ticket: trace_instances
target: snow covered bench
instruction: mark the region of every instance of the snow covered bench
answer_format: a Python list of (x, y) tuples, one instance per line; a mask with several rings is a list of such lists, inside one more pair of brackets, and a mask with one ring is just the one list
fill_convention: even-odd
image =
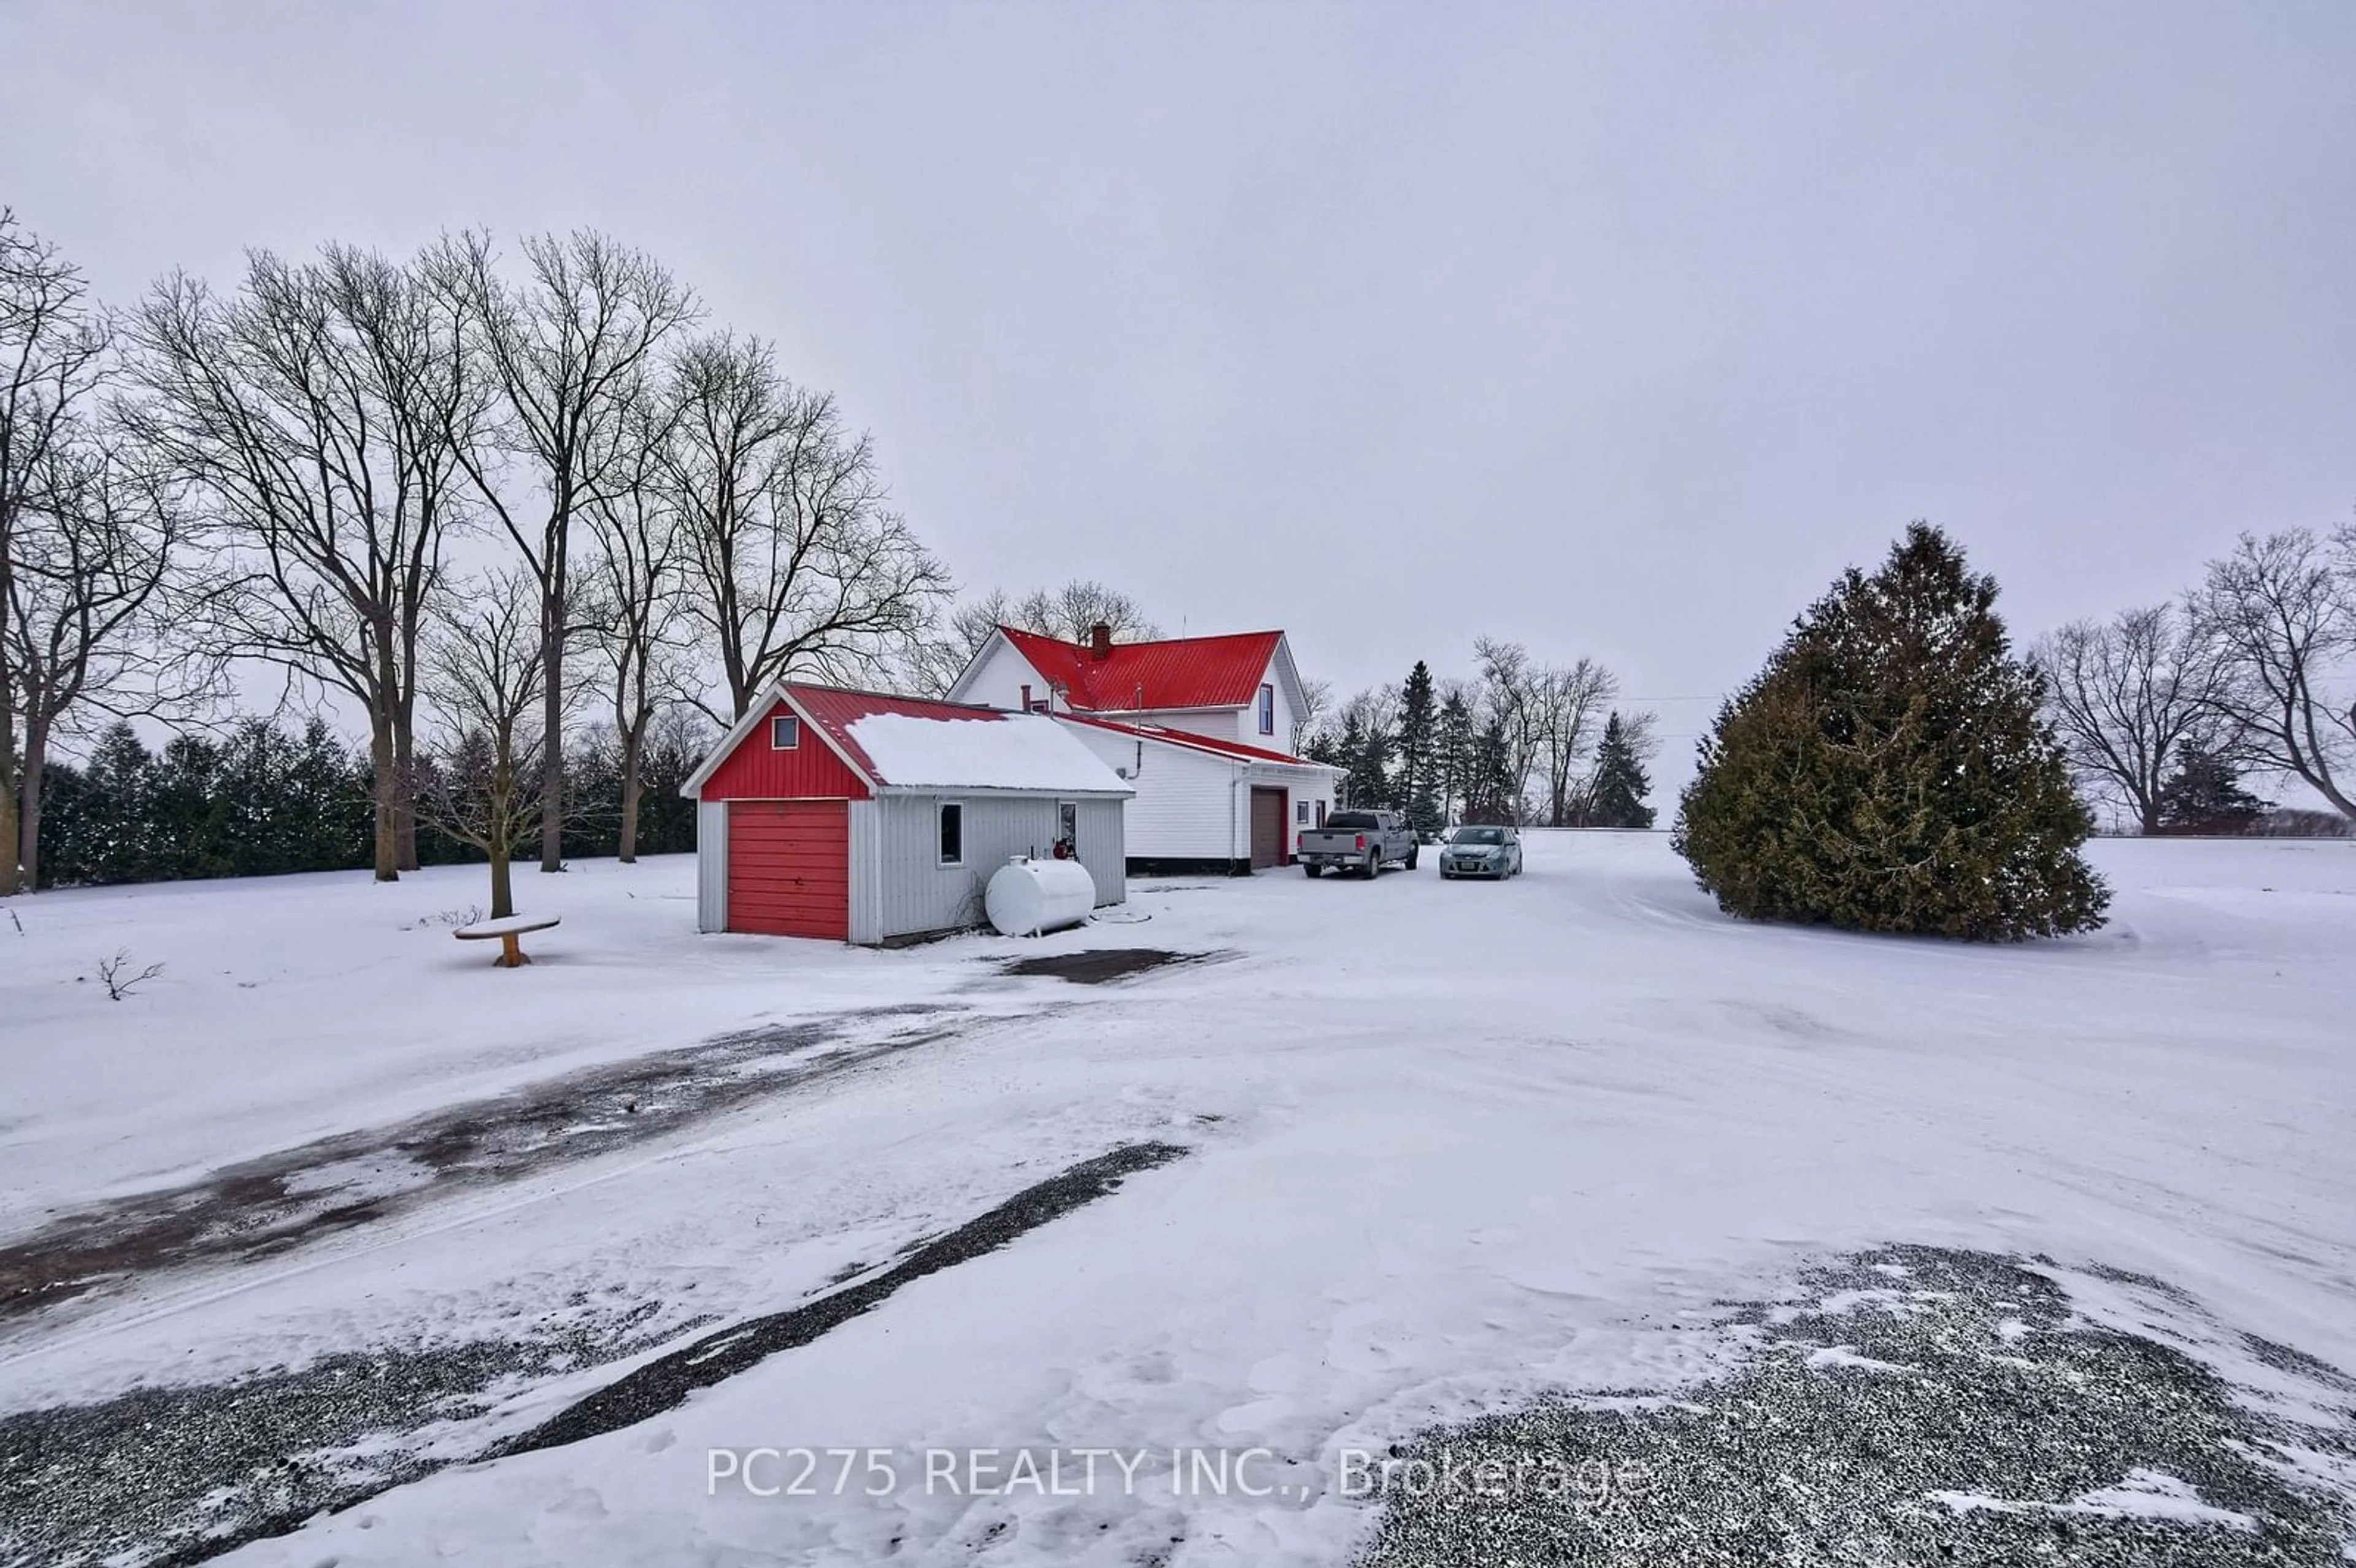
[(561, 923), (561, 917), (511, 916), (480, 923), (456, 930), (454, 933), (458, 940), (499, 940), (502, 944), (501, 954), (494, 960), (495, 965), (512, 968), (530, 963), (530, 957), (520, 950), (519, 938), (524, 933), (555, 927)]

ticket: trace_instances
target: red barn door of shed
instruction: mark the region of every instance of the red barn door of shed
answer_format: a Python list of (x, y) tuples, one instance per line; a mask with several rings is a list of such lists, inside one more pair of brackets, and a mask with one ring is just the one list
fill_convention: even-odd
[(845, 940), (848, 933), (848, 817), (846, 802), (733, 800), (728, 805), (727, 931)]

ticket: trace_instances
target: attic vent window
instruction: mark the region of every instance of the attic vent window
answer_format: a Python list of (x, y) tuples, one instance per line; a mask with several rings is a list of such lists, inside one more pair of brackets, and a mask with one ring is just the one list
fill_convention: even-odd
[(770, 727), (770, 743), (773, 750), (793, 750), (798, 748), (799, 730), (799, 719), (792, 714), (774, 716)]

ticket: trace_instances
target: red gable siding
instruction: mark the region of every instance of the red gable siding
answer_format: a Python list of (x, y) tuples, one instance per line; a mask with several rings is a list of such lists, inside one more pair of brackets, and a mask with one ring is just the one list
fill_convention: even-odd
[(793, 750), (776, 751), (770, 746), (771, 719), (792, 710), (781, 701), (774, 706), (702, 784), (699, 796), (705, 801), (738, 799), (868, 798), (869, 789), (830, 747), (824, 733), (808, 722), (800, 725), (800, 744)]
[(1071, 707), (1101, 711), (1243, 707), (1255, 700), (1281, 635), (1272, 631), (1114, 645), (1104, 660), (1094, 659), (1090, 649), (1017, 628), (1001, 626), (1012, 645), (1047, 680), (1063, 682)]

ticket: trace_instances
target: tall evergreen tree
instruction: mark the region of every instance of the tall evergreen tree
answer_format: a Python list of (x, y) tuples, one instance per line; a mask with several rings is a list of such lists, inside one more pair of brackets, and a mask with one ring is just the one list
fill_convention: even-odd
[(2094, 823), (2072, 790), (2069, 763), (2043, 713), (2043, 677), (2010, 652), (1992, 578), (1969, 572), (1961, 551), (1942, 533), (1917, 522), (1871, 577), (1853, 569), (1801, 617), (1763, 671), (1729, 702), (1701, 748), (1699, 772), (1683, 794), (1676, 847), (1729, 913), (1855, 929), (2002, 941), (2083, 931), (2100, 924), (2109, 891), (2077, 853)]
[(1588, 817), (1589, 826), (1615, 828), (1650, 828), (1654, 826), (1655, 811), (1645, 800), (1651, 784), (1619, 711), (1611, 712), (1598, 750), (1595, 777)]
[(2161, 785), (2156, 802), (2158, 832), (2169, 834), (2233, 835), (2243, 833), (2265, 811), (2265, 804), (2241, 785), (2242, 771), (2228, 758), (2195, 745), (2179, 746), (2174, 769)]
[(1434, 775), (1442, 818), (1448, 818), (1460, 808), (1471, 773), (1475, 736), (1471, 708), (1461, 689), (1451, 689), (1441, 702), (1435, 727)]
[(1440, 827), (1442, 814), (1436, 797), (1434, 772), (1438, 719), (1431, 675), (1425, 661), (1418, 660), (1401, 688), (1396, 746), (1398, 767), (1396, 799), (1419, 834), (1429, 834)]
[(1349, 805), (1361, 809), (1395, 806), (1396, 802), (1389, 765), (1393, 740), (1387, 727), (1376, 721), (1356, 726), (1356, 745), (1351, 747), (1345, 729), (1344, 761)]
[(1492, 718), (1474, 736), (1470, 752), (1465, 784), (1464, 820), (1471, 822), (1503, 824), (1515, 822), (1519, 815), (1515, 799), (1511, 742), (1503, 719)]

